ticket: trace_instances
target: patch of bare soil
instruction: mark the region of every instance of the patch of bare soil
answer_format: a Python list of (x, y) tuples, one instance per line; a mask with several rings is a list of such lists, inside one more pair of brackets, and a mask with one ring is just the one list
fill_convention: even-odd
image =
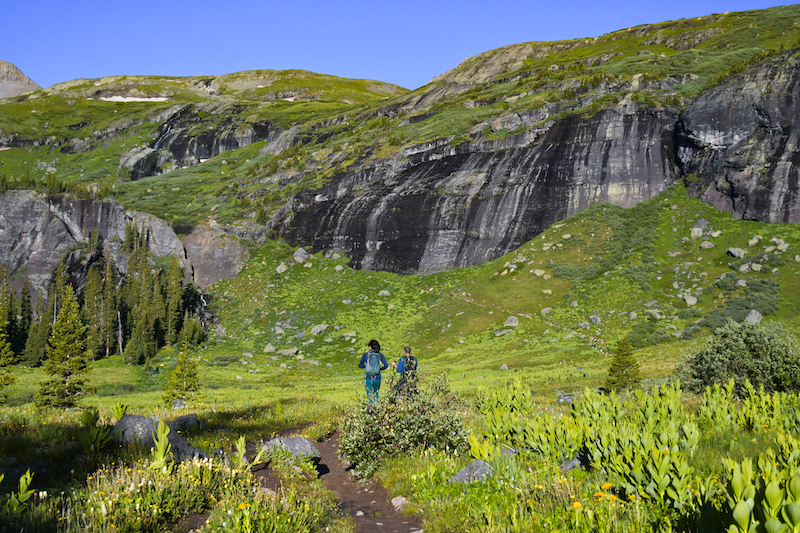
[[(372, 533), (376, 532), (395, 533), (424, 533), (419, 518), (404, 515), (397, 511), (392, 504), (388, 492), (381, 484), (373, 480), (363, 483), (354, 481), (339, 457), (338, 452), (339, 441), (337, 432), (329, 438), (316, 444), (321, 456), (317, 470), (327, 489), (333, 492), (337, 495), (341, 511), (353, 519), (357, 533)], [(282, 484), (269, 466), (262, 464), (252, 466), (252, 471), (263, 488), (278, 492)], [(198, 531), (205, 524), (208, 514), (193, 514), (182, 519), (176, 527), (173, 533), (192, 533)], [(248, 458), (255, 456), (260, 444), (248, 444), (247, 453)], [(299, 430), (289, 430), (281, 432), (280, 437), (295, 434)]]
[(327, 488), (337, 494), (343, 512), (353, 517), (357, 532), (362, 533), (382, 532), (393, 533), (422, 533), (422, 527), (417, 517), (400, 514), (392, 505), (387, 490), (379, 483), (372, 480), (366, 483), (353, 481), (338, 456), (338, 432), (330, 438), (316, 445), (322, 457), (317, 469)]

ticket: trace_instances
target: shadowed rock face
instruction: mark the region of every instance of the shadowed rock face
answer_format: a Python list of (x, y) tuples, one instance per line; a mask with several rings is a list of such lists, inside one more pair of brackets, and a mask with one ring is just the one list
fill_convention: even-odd
[(679, 174), (673, 160), (672, 128), (678, 116), (667, 111), (650, 111), (628, 100), (589, 118), (568, 117), (525, 139), (528, 144), (489, 152), (479, 152), (474, 145), (431, 144), (427, 150), (417, 150), (383, 167), (371, 167), (358, 173), (339, 175), (331, 185), (298, 198), (288, 208), (296, 214), (279, 226), (279, 231), (293, 242), (312, 245), (315, 249), (332, 248), (350, 255), (361, 268), (402, 272), (431, 272), (480, 264), (512, 250), (544, 230), (547, 226), (603, 200), (622, 206), (632, 206), (663, 191)]
[(226, 151), (238, 149), (255, 142), (267, 139), (274, 130), (273, 126), (268, 122), (242, 123), (238, 117), (243, 108), (236, 106), (213, 104), (198, 104), (184, 106), (175, 110), (160, 126), (155, 140), (146, 148), (137, 148), (127, 154), (121, 162), (121, 166), (130, 170), (130, 179), (135, 180), (162, 173), (161, 167), (169, 161), (178, 167), (195, 166), (203, 160), (209, 159)]
[(782, 223), (800, 223), (800, 96), (800, 58), (784, 56), (767, 62), (759, 67), (701, 95), (682, 114), (676, 133), (679, 158), (685, 174), (696, 174), (699, 179), (691, 182), (692, 190), (703, 200), (720, 209), (734, 213), (737, 218)]

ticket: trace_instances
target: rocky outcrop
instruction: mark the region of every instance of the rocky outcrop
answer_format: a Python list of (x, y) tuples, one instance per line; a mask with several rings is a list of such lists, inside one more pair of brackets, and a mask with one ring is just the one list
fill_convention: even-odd
[(601, 201), (630, 207), (663, 191), (679, 175), (673, 156), (672, 132), (678, 115), (665, 109), (649, 109), (627, 99), (588, 119), (576, 115), (547, 123), (520, 137), (493, 145), (489, 152), (485, 143), (464, 143), (453, 147), (445, 140), (408, 149), (401, 157), (336, 177), (328, 186), (298, 196), (284, 208), (288, 215), (277, 226), (278, 232), (292, 242), (345, 252), (360, 268), (401, 272), (430, 272), (477, 265), (515, 249), (553, 223)]
[(255, 142), (268, 139), (275, 130), (271, 123), (259, 121), (248, 121), (241, 118), (246, 106), (209, 103), (182, 105), (165, 118), (159, 128), (154, 141), (148, 147), (137, 147), (122, 156), (119, 170), (126, 169), (130, 179), (135, 180), (162, 173), (164, 168), (169, 168), (193, 166), (227, 151), (241, 148)]
[(0, 60), (0, 99), (12, 97), (28, 92), (40, 89), (40, 86), (26, 76), (14, 65), (5, 61)]
[[(21, 285), (23, 275), (27, 276), (36, 293), (47, 293), (53, 271), (59, 259), (87, 241), (92, 232), (96, 229), (104, 250), (111, 252), (119, 269), (125, 273), (128, 256), (121, 251), (126, 225), (132, 223), (141, 228), (148, 228), (150, 252), (157, 257), (176, 256), (189, 277), (199, 272), (200, 278), (193, 278), (198, 285), (205, 287), (220, 279), (236, 276), (247, 260), (246, 251), (236, 238), (226, 235), (220, 230), (200, 230), (189, 236), (185, 247), (170, 225), (156, 217), (145, 213), (127, 210), (118, 203), (108, 200), (71, 199), (65, 196), (48, 196), (30, 191), (10, 191), (0, 195), (0, 264), (7, 264), (15, 285)], [(74, 257), (71, 271), (78, 287), (86, 274), (87, 263), (79, 257)], [(187, 255), (187, 247), (191, 252), (191, 260)]]
[(800, 223), (800, 81), (800, 57), (789, 53), (769, 61), (701, 95), (682, 113), (676, 132), (679, 159), (684, 175), (695, 174), (699, 179), (690, 181), (693, 191), (705, 201), (720, 209), (734, 213), (737, 218), (783, 223)]
[(249, 258), (249, 252), (239, 239), (231, 236), (216, 227), (204, 225), (197, 225), (189, 235), (183, 238), (183, 243), (189, 260), (194, 267), (194, 281), (200, 288), (205, 288), (220, 280), (235, 277), (242, 269)]

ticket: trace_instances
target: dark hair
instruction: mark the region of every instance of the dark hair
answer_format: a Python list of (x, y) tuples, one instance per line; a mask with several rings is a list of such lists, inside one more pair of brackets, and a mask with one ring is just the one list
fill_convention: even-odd
[(406, 353), (410, 354), (411, 352), (411, 347), (409, 346), (405, 346), (404, 351)]
[(373, 339), (369, 341), (368, 346), (370, 348), (377, 352), (380, 352), (380, 345), (378, 341)]

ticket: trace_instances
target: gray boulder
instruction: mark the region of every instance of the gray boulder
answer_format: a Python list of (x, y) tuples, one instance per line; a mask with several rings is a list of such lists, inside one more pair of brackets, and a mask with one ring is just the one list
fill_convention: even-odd
[(171, 430), (177, 432), (185, 433), (193, 431), (193, 430), (201, 427), (201, 422), (196, 414), (188, 414), (177, 418), (167, 423)]
[(493, 475), (493, 469), (489, 464), (481, 460), (476, 459), (448, 480), (448, 483), (457, 483), (468, 484), (478, 481), (482, 481)]
[(288, 451), (298, 458), (309, 460), (315, 465), (319, 463), (321, 455), (313, 442), (309, 439), (302, 437), (279, 437), (271, 440), (263, 445), (262, 450), (269, 451), (276, 449), (283, 449)]
[(746, 253), (746, 251), (740, 248), (732, 247), (727, 249), (727, 253), (728, 255), (737, 259), (741, 259)]
[(575, 400), (573, 399), (575, 398), (573, 394), (562, 394), (557, 397), (557, 402), (560, 403), (571, 403)]
[(503, 324), (506, 327), (518, 327), (519, 325), (519, 321), (518, 317), (514, 316), (509, 316), (505, 321)]
[[(154, 436), (159, 419), (155, 417), (146, 417), (139, 415), (125, 414), (117, 423), (112, 430), (112, 435), (122, 446), (140, 446), (148, 449), (155, 446)], [(209, 458), (206, 453), (193, 447), (175, 430), (171, 428), (168, 437), (174, 459), (181, 462), (196, 458), (203, 459)]]
[(294, 252), (293, 257), (294, 261), (298, 263), (303, 263), (309, 256), (309, 255), (305, 250), (303, 247), (299, 248)]
[(601, 322), (601, 316), (596, 314), (594, 315), (592, 315), (589, 317), (592, 323), (596, 325), (599, 325)]
[(581, 451), (576, 454), (573, 458), (561, 465), (561, 472), (568, 472), (577, 468), (581, 468), (584, 470), (589, 470), (590, 466), (589, 458), (585, 453)]
[(177, 399), (172, 400), (171, 405), (171, 406), (173, 410), (177, 410), (182, 409), (187, 407), (187, 404), (181, 399), (175, 398)]
[(754, 309), (752, 309), (749, 313), (745, 319), (745, 323), (751, 324), (755, 325), (760, 323), (762, 321), (763, 317), (761, 313)]
[(508, 368), (507, 364), (503, 363), (500, 367), (499, 370), (508, 370)]

